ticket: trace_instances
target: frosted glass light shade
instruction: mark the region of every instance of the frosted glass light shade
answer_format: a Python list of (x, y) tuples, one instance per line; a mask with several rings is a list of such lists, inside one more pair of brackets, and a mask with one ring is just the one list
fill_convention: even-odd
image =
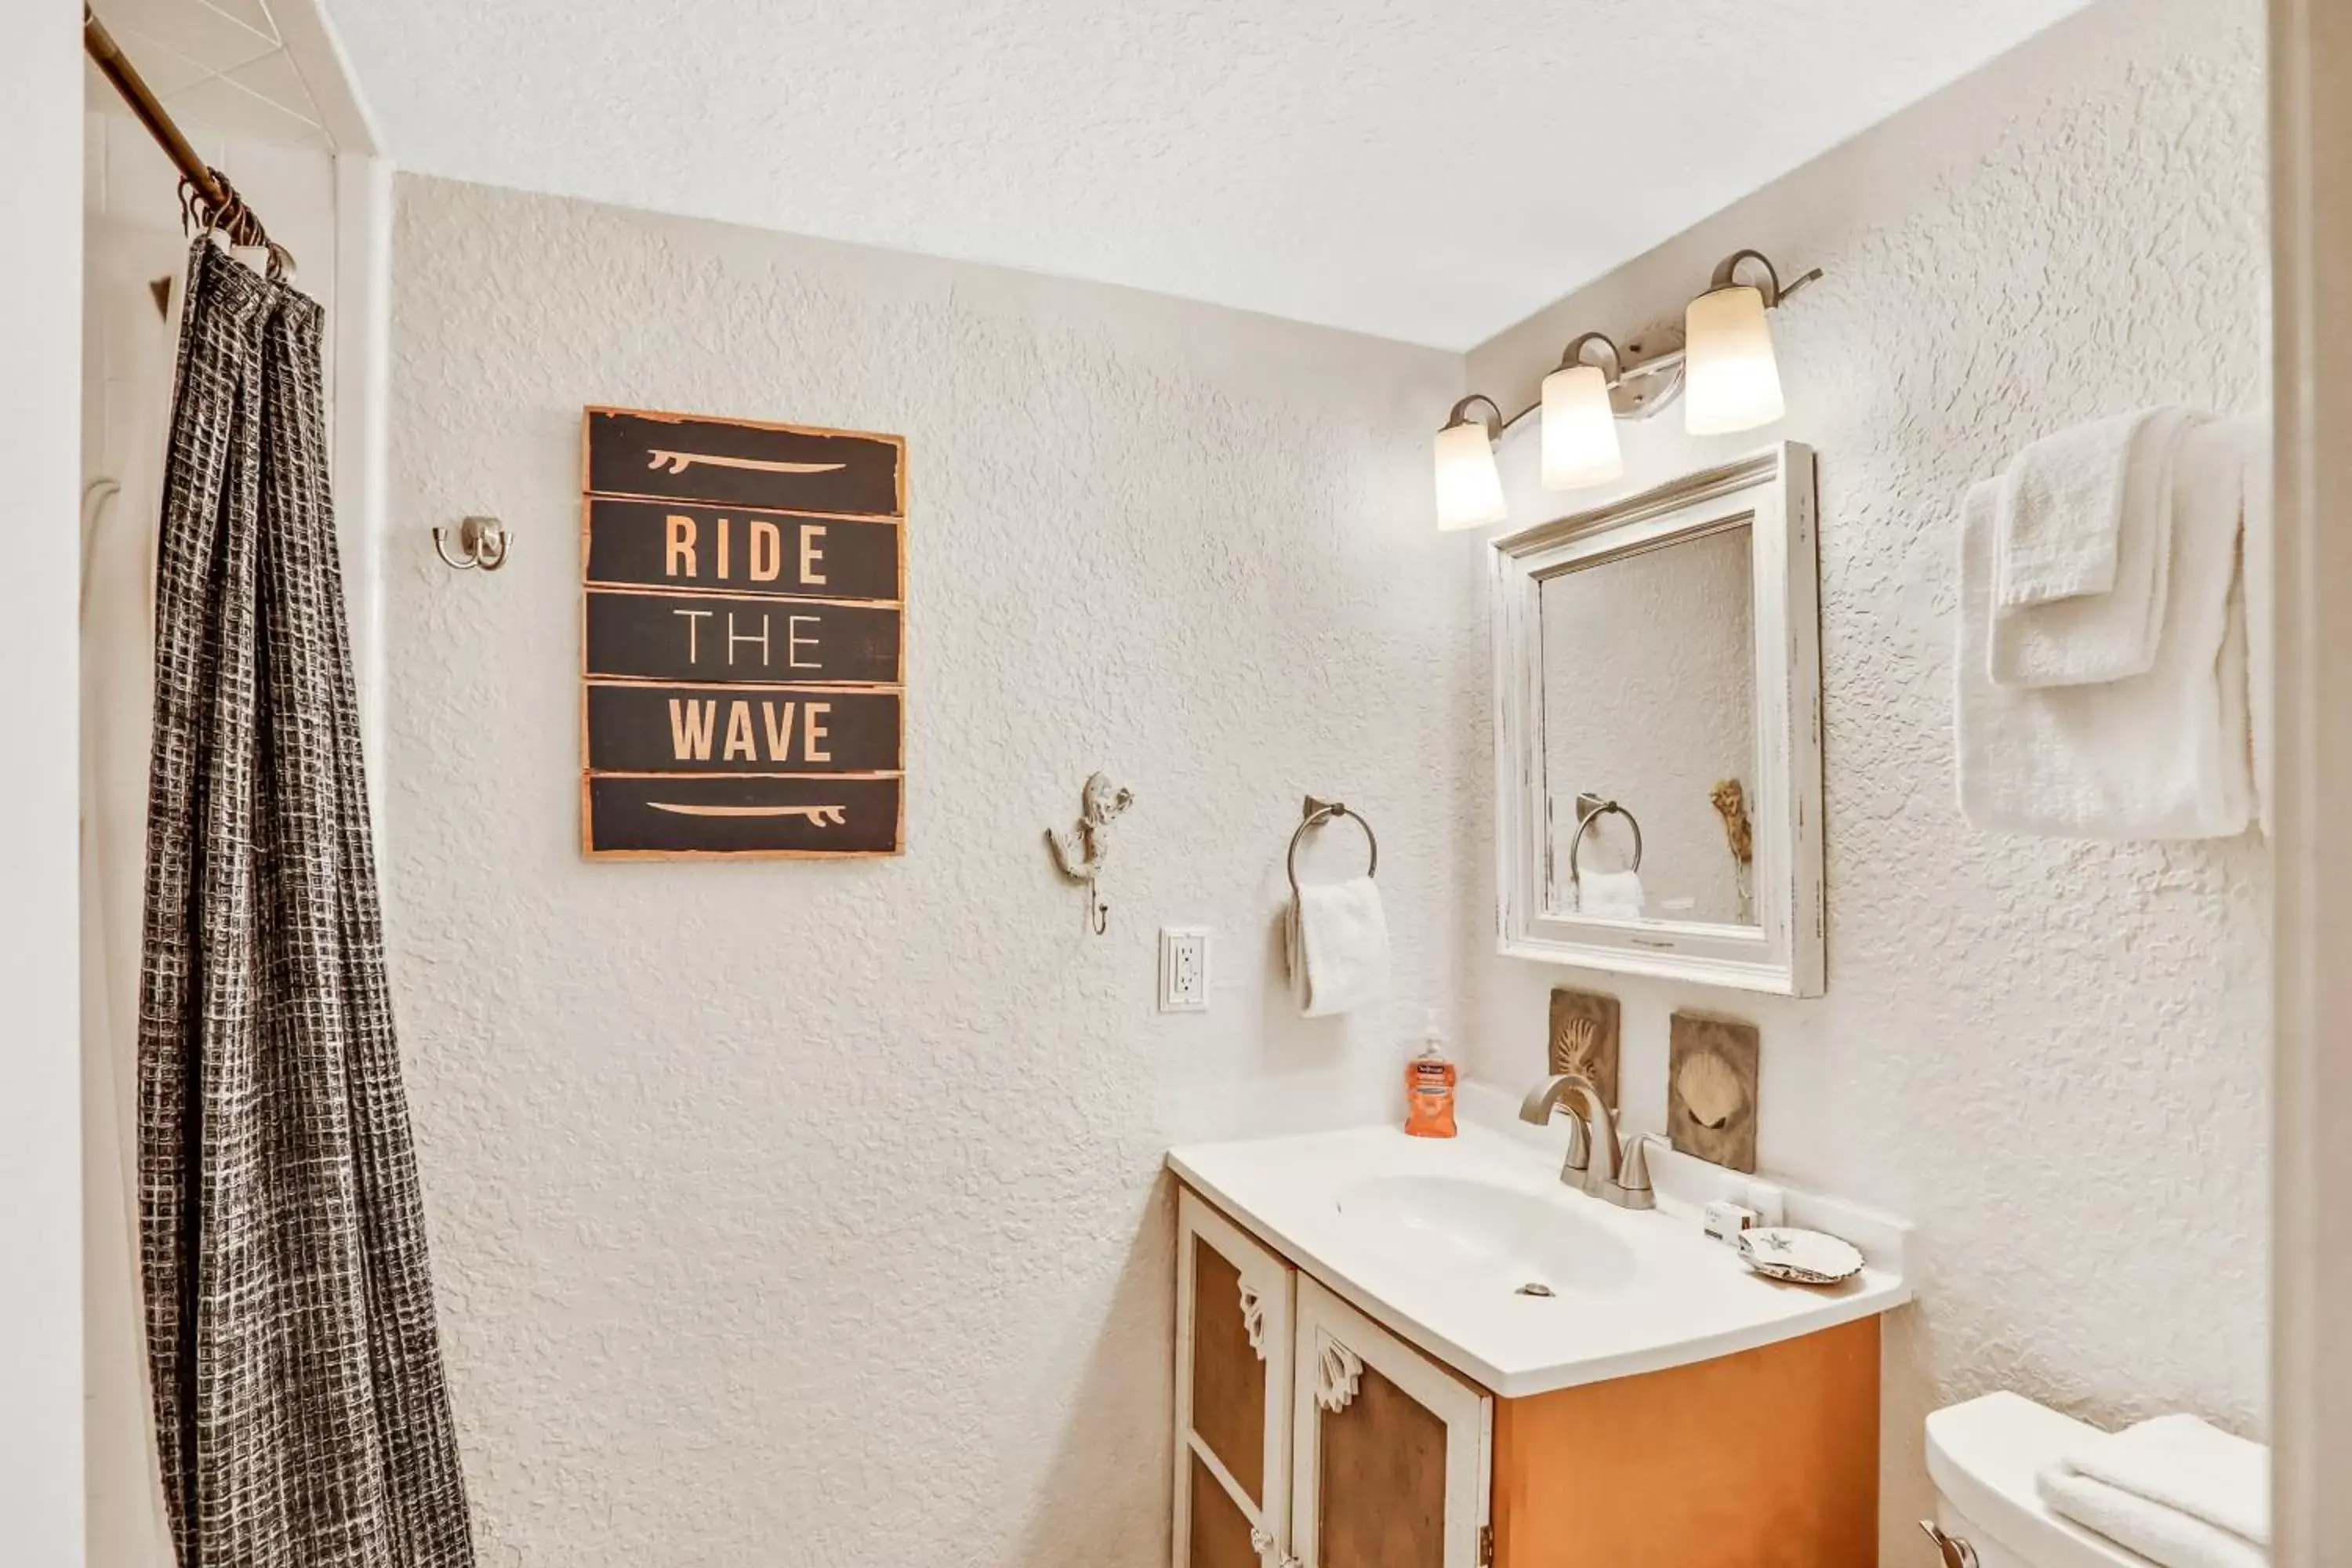
[(1746, 431), (1781, 419), (1785, 409), (1762, 293), (1756, 288), (1740, 286), (1714, 289), (1690, 301), (1685, 317), (1685, 426), (1692, 435), (1708, 435)]
[(1507, 511), (1499, 476), (1486, 426), (1481, 422), (1465, 422), (1450, 426), (1437, 433), (1433, 446), (1435, 496), (1439, 530), (1454, 531), (1484, 526), (1503, 521)]
[(1572, 489), (1604, 483), (1622, 477), (1623, 462), (1605, 374), (1599, 365), (1577, 364), (1559, 368), (1545, 378), (1541, 385), (1541, 480), (1548, 489)]

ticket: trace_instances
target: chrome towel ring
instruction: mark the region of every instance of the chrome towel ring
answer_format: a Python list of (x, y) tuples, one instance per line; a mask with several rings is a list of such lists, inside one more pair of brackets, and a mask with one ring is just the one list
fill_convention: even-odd
[(1604, 814), (1613, 814), (1622, 816), (1630, 826), (1633, 836), (1633, 851), (1631, 869), (1639, 872), (1643, 858), (1643, 837), (1639, 823), (1633, 814), (1615, 800), (1603, 800), (1586, 795), (1578, 796), (1577, 805), (1580, 819), (1569, 847), (1568, 857), (1572, 887), (1581, 887), (1578, 856), (1581, 840), (1591, 823)]
[(1303, 818), (1289, 844), (1286, 863), (1288, 879), (1295, 899), (1298, 896), (1300, 886), (1296, 867), (1297, 853), (1301, 840), (1307, 831), (1339, 817), (1350, 817), (1360, 825), (1367, 839), (1370, 853), (1366, 877), (1376, 877), (1378, 859), (1377, 839), (1369, 823), (1360, 813), (1352, 812), (1341, 802), (1322, 800), (1308, 795), (1305, 799), (1302, 810)]

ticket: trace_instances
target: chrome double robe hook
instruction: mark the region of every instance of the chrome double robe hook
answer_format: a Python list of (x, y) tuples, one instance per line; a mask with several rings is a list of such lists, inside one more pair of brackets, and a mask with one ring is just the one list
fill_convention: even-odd
[(499, 520), (486, 516), (470, 516), (463, 519), (457, 531), (457, 553), (453, 554), (447, 544), (447, 530), (437, 525), (432, 531), (434, 547), (446, 564), (456, 570), (496, 571), (505, 563), (510, 548), (510, 536)]

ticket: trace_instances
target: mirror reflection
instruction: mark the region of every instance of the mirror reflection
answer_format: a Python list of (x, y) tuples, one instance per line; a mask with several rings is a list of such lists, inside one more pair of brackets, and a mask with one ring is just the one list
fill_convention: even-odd
[(1750, 810), (1756, 765), (1750, 527), (1743, 523), (1599, 559), (1548, 578), (1540, 586), (1544, 795), (1547, 805), (1546, 903), (1549, 913), (1755, 927)]

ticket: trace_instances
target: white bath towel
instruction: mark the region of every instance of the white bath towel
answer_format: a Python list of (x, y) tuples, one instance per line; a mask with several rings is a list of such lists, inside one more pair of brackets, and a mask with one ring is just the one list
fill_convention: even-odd
[(1642, 919), (1645, 914), (1646, 894), (1638, 873), (1631, 870), (1614, 871), (1581, 871), (1577, 881), (1578, 912), (1601, 918)]
[(2120, 561), (2120, 537), (2137, 438), (2157, 409), (2142, 409), (2068, 427), (2026, 446), (2004, 476), (1995, 605), (2006, 609), (2109, 592), (2116, 586)]
[(2246, 632), (2238, 565), (2243, 437), (2222, 425), (2203, 425), (2184, 438), (2176, 477), (2174, 544), (2160, 642), (2155, 665), (2142, 675), (2096, 686), (2028, 688), (1997, 686), (1990, 677), (1986, 648), (1991, 624), (1997, 480), (1972, 487), (1962, 507), (1959, 623), (1956, 665), (1956, 744), (1960, 806), (1969, 822), (1982, 828), (2095, 839), (2176, 839), (2231, 837), (2245, 829), (2252, 808), (2246, 712)]
[[(2166, 610), (2173, 521), (2172, 475), (2180, 440), (2200, 417), (2183, 408), (2161, 408), (2076, 428), (2034, 444), (2015, 458), (2003, 480), (1996, 531), (1996, 591), (1990, 656), (1992, 679), (2002, 686), (2064, 686), (2107, 682), (2144, 673), (2154, 663)], [(2063, 559), (2047, 552), (2105, 535), (2105, 586), (2052, 591), (2056, 582), (2089, 583), (2082, 554)], [(2042, 541), (2042, 571), (2028, 574), (2018, 559), (2020, 538)], [(2072, 464), (2095, 473), (2097, 483), (2063, 484), (2063, 470)], [(2073, 526), (2063, 517), (2070, 507), (2081, 510)], [(2128, 428), (2129, 439), (2117, 446), (2115, 432)]]
[(2036, 1485), (2053, 1510), (2169, 1568), (2258, 1568), (2266, 1563), (2270, 1527), (2268, 1448), (2221, 1431), (2191, 1415), (2174, 1415), (2150, 1420), (2085, 1444), (2043, 1469)]
[(1286, 918), (1286, 950), (1294, 994), (1305, 1017), (1341, 1015), (1387, 995), (1390, 983), (1390, 949), (1383, 906), (1373, 879), (1367, 876), (1342, 882), (1301, 886)]

